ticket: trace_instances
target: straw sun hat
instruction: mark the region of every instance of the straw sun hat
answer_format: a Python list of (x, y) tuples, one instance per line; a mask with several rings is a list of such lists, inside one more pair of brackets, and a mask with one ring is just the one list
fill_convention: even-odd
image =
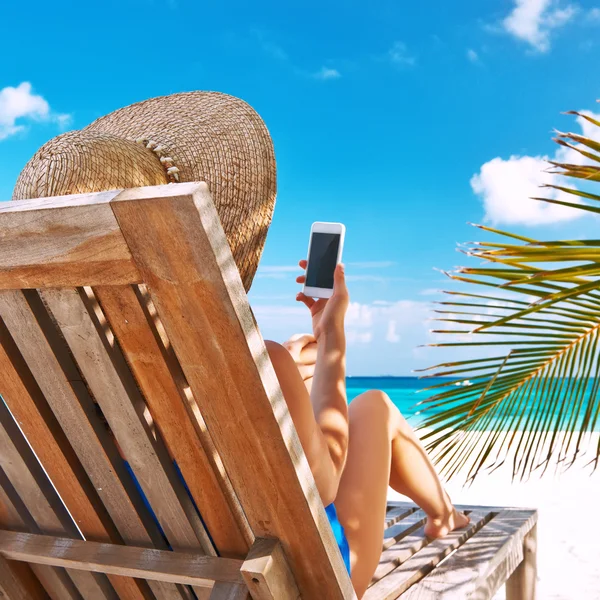
[(245, 287), (249, 289), (257, 268), (273, 213), (276, 193), (276, 173), (273, 146), (268, 131), (258, 115), (248, 104), (234, 97), (214, 92), (189, 92), (154, 98), (125, 107), (100, 118), (81, 130), (58, 135), (40, 148), (20, 174), (13, 193), (14, 200), (92, 192), (176, 182), (207, 181)]

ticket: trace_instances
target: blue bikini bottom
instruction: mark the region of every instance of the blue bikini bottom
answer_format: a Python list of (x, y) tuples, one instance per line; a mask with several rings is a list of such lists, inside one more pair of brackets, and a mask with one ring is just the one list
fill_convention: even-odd
[(334, 536), (339, 548), (345, 565), (349, 574), (350, 574), (350, 548), (343, 528), (338, 518), (334, 504), (333, 503), (328, 506), (325, 509), (328, 519), (334, 534)]

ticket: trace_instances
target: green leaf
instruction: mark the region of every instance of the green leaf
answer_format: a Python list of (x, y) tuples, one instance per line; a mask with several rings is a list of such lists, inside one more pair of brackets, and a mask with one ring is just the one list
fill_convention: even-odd
[[(511, 456), (514, 477), (524, 478), (546, 470), (552, 462), (565, 467), (581, 461), (587, 452), (592, 456), (588, 464), (595, 468), (600, 464), (600, 444), (592, 443), (592, 434), (600, 429), (600, 239), (541, 241), (478, 224), (479, 229), (497, 238), (468, 244), (459, 250), (485, 264), (461, 267), (456, 273), (446, 273), (450, 279), (461, 284), (464, 289), (447, 292), (448, 299), (437, 303), (436, 320), (476, 328), (472, 332), (460, 328), (435, 331), (449, 340), (429, 345), (437, 347), (470, 348), (473, 355), (466, 360), (447, 362), (423, 370), (432, 382), (429, 391), (434, 395), (418, 403), (423, 415), (422, 438), (444, 473), (451, 477), (460, 473), (470, 481), (483, 471), (498, 468)], [(591, 188), (600, 178), (600, 166), (554, 162), (553, 166), (562, 176), (589, 181), (585, 191), (559, 185), (544, 186), (596, 203), (600, 198)], [(559, 134), (556, 142), (595, 162), (600, 162), (600, 142), (577, 134)], [(600, 207), (550, 198), (534, 198), (539, 201), (570, 208), (583, 214), (600, 213)], [(472, 292), (476, 285), (503, 291), (488, 294)], [(583, 114), (570, 112), (598, 126), (600, 122)], [(494, 357), (476, 355), (496, 348)], [(470, 338), (457, 340), (455, 336), (468, 334)], [(470, 381), (471, 386), (455, 385), (466, 380)], [(481, 335), (492, 336), (493, 341), (484, 341)]]

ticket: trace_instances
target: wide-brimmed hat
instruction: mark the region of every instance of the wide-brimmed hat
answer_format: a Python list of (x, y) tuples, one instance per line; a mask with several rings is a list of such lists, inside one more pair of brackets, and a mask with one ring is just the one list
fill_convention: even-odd
[(260, 117), (248, 104), (234, 97), (214, 92), (189, 92), (154, 98), (125, 107), (98, 119), (83, 129), (59, 135), (43, 145), (27, 164), (19, 176), (13, 194), (13, 200), (55, 196), (178, 182), (204, 181), (208, 184), (246, 290), (250, 287), (258, 265), (274, 209), (276, 193), (276, 172), (273, 145), (267, 129)]

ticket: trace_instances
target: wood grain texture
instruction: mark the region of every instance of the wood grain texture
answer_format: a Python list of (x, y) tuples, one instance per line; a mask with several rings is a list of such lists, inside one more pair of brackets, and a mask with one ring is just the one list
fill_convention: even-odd
[(228, 475), (203, 417), (168, 337), (145, 284), (133, 286), (157, 341), (161, 347), (162, 352), (171, 374), (179, 390), (183, 392), (185, 399), (185, 406), (187, 410), (192, 424), (214, 471), (236, 521), (249, 548), (255, 538), (239, 500), (236, 495)]
[[(22, 292), (2, 290), (0, 294), (0, 346), (0, 381), (4, 399), (37, 455), (80, 530), (90, 539), (116, 541), (120, 538), (95, 489), (69, 443), (10, 333), (7, 324), (15, 335), (37, 377), (60, 414), (75, 417), (78, 406), (66, 392), (74, 393), (69, 386), (57, 389), (61, 382), (59, 369), (53, 362), (53, 354), (33, 316)], [(120, 595), (127, 600), (140, 600), (147, 596), (144, 583), (116, 578), (113, 582)], [(102, 456), (87, 453), (89, 458)], [(79, 381), (78, 385), (84, 389), (84, 383)], [(79, 433), (87, 432), (84, 427)]]
[[(507, 600), (535, 600), (536, 594), (537, 570), (537, 524), (534, 524), (528, 533), (524, 536), (522, 544), (523, 548), (523, 559), (510, 576), (506, 583), (506, 596)], [(525, 528), (521, 528), (521, 535)]]
[(9, 203), (0, 208), (0, 289), (9, 289), (69, 286), (133, 283), (139, 281), (139, 275), (108, 203), (119, 192), (106, 192), (98, 194)]
[(208, 600), (252, 600), (246, 586), (244, 585), (220, 584), (216, 584), (212, 590)]
[(417, 507), (416, 506), (407, 508), (403, 507), (393, 507), (387, 510), (386, 514), (384, 527), (386, 529), (407, 517), (416, 511)]
[(161, 526), (172, 547), (179, 550), (202, 548), (206, 552), (214, 554), (200, 520), (160, 441), (154, 437), (144, 413), (146, 408), (143, 400), (119, 350), (112, 342), (106, 329), (95, 317), (94, 308), (82, 290), (63, 289), (59, 290), (44, 290), (40, 293), (59, 325), (78, 365), (102, 411), (126, 459), (129, 463)]
[[(177, 384), (169, 367), (162, 342), (151, 326), (148, 313), (142, 307), (139, 296), (132, 286), (95, 287), (94, 292), (143, 394), (153, 419), (172, 457), (176, 461), (213, 540), (221, 556), (242, 557), (247, 554), (249, 546), (231, 508), (232, 504), (237, 502), (225, 485), (221, 486), (222, 475), (214, 461), (207, 454), (200, 437), (208, 434), (193, 424), (198, 412), (186, 397), (184, 391)], [(236, 512), (241, 514), (241, 507)]]
[(342, 560), (263, 342), (253, 319), (242, 284), (213, 204), (205, 184), (198, 184), (185, 194), (175, 186), (129, 190), (120, 194), (111, 204), (128, 245), (147, 286), (229, 476), (255, 536), (280, 538), (301, 592), (305, 598), (354, 598), (355, 594)]
[(371, 586), (385, 577), (398, 566), (406, 561), (429, 543), (424, 533), (425, 515), (422, 511), (418, 511), (386, 530), (383, 545), (383, 550), (377, 567), (370, 584)]
[(240, 569), (242, 560), (212, 557), (196, 554), (133, 547), (76, 540), (62, 537), (48, 536), (16, 532), (0, 531), (0, 554), (9, 559), (94, 572), (120, 575), (167, 582), (211, 587), (215, 581), (243, 585)]
[[(408, 600), (449, 600), (455, 598), (486, 600), (493, 598), (496, 592), (523, 559), (523, 540), (534, 525), (537, 515), (534, 511), (513, 509), (502, 511), (460, 547), (457, 551), (422, 580), (408, 590), (401, 598)], [(523, 600), (527, 596), (514, 596)]]
[[(0, 529), (6, 529), (23, 532), (38, 532), (39, 530), (26, 508), (20, 500), (4, 471), (0, 467)], [(30, 568), (52, 600), (81, 600), (79, 594), (72, 581), (64, 570), (40, 565), (32, 565), (28, 566), (22, 563), (23, 568)], [(27, 579), (27, 573), (22, 578)]]
[(408, 590), (411, 586), (431, 572), (437, 564), (462, 544), (488, 521), (492, 515), (486, 511), (475, 510), (469, 514), (471, 521), (467, 527), (453, 531), (443, 538), (432, 541), (407, 560), (403, 562), (385, 577), (370, 587), (362, 598), (365, 600), (393, 600)]
[(11, 563), (0, 555), (0, 598), (4, 600), (44, 600), (50, 598), (26, 565), (18, 563)]
[[(36, 291), (0, 291), (0, 314), (45, 397), (45, 401), (36, 395), (35, 407), (23, 396), (16, 409), (37, 453), (48, 465), (50, 475), (79, 526), (88, 539), (96, 541), (122, 541), (142, 546), (166, 548), (164, 539), (141, 498), (105, 426), (100, 420), (86, 386), (65, 345)], [(77, 470), (77, 481), (63, 481), (69, 472), (55, 456), (48, 453), (56, 446), (65, 447), (67, 443), (61, 442), (62, 432), (66, 434), (94, 488), (92, 492), (81, 483), (88, 479)], [(113, 577), (116, 589), (123, 598), (138, 598), (147, 596), (147, 584), (130, 580), (122, 582)], [(159, 600), (182, 600), (181, 592), (171, 585), (151, 581), (150, 586)], [(55, 427), (50, 432), (46, 431), (48, 424), (54, 421), (54, 416), (62, 431)], [(105, 507), (113, 522), (105, 517)], [(45, 402), (53, 409), (51, 416)], [(96, 492), (104, 505), (97, 501)], [(21, 379), (25, 369), (21, 368)]]
[(417, 530), (425, 524), (427, 517), (426, 513), (420, 509), (405, 516), (405, 517), (384, 530), (384, 537), (382, 547), (382, 551), (385, 551), (394, 545), (403, 538)]
[(301, 596), (282, 548), (277, 540), (261, 538), (255, 541), (241, 568), (241, 573), (247, 585), (253, 600), (299, 600)]
[[(0, 403), (0, 466), (30, 514), (40, 531), (50, 534), (68, 534), (75, 538), (80, 536), (79, 532), (52, 485), (9, 412), (4, 403)], [(68, 574), (83, 597), (91, 597), (100, 600), (113, 600), (117, 597), (105, 576), (68, 570)]]

